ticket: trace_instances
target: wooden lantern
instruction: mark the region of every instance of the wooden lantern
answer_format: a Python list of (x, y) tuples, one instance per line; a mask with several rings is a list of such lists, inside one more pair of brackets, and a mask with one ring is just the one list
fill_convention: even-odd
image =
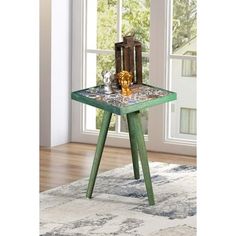
[[(142, 53), (141, 55), (142, 48), (141, 43), (138, 41), (134, 40), (134, 36), (126, 36), (124, 37), (123, 38), (123, 42), (121, 42), (115, 43), (115, 54), (116, 74), (117, 74), (122, 71), (127, 71), (133, 74), (133, 82), (138, 84), (142, 84)], [(134, 67), (136, 67), (135, 70), (136, 73), (134, 75)], [(135, 64), (134, 61), (134, 56), (135, 58)], [(122, 64), (122, 60), (123, 58), (123, 62)]]

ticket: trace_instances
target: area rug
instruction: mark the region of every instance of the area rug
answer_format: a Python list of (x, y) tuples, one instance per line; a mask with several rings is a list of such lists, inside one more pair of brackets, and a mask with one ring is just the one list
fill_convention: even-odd
[(196, 168), (192, 166), (169, 164), (154, 162), (149, 162), (156, 204), (153, 206), (149, 206), (145, 187), (142, 174), (139, 180), (133, 179), (133, 172), (131, 164), (124, 167), (112, 170), (98, 175), (96, 182), (92, 199), (86, 199), (85, 196), (88, 182), (88, 178), (81, 180), (40, 193), (40, 236), (64, 236), (115, 235), (124, 236), (128, 235), (139, 236), (192, 236), (196, 235)]

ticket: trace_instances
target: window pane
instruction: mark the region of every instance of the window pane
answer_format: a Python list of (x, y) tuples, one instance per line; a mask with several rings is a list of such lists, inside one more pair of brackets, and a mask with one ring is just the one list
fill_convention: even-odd
[(195, 134), (197, 133), (196, 128), (197, 121), (196, 120), (196, 109), (192, 109), (190, 110), (189, 123), (189, 133), (191, 134)]
[[(114, 55), (112, 54), (108, 54), (102, 55), (104, 54), (87, 53), (86, 74), (87, 78), (86, 83), (86, 87), (92, 87), (98, 85), (103, 84), (102, 71), (109, 70), (109, 71), (113, 70), (114, 72)], [(103, 115), (103, 111), (90, 106), (86, 106), (86, 129), (92, 130), (96, 129), (100, 129)], [(113, 113), (111, 120), (109, 130), (111, 131), (115, 131), (115, 127), (116, 117)]]
[(191, 134), (196, 135), (196, 109), (186, 108), (181, 108), (180, 113), (180, 133), (187, 134)]
[(189, 133), (189, 109), (183, 108), (181, 108), (180, 115), (180, 133), (185, 133), (185, 134)]
[[(142, 43), (142, 52), (149, 52), (149, 43), (150, 39), (149, 35), (150, 21), (150, 0), (123, 0), (122, 3), (122, 27), (122, 32), (118, 32), (117, 33), (118, 0), (87, 0), (87, 49), (95, 49), (114, 50), (114, 45), (117, 41), (117, 37), (119, 33), (123, 36), (134, 31), (135, 35), (135, 38)], [(99, 54), (87, 53), (86, 86), (87, 87), (103, 84), (102, 72), (107, 70), (110, 71), (115, 71), (115, 54)], [(118, 126), (121, 129), (116, 131), (127, 132), (127, 121), (122, 117), (119, 119), (115, 116), (112, 116), (110, 130), (115, 130)], [(149, 58), (145, 54), (142, 59), (143, 67), (143, 83), (149, 83)], [(102, 118), (102, 111), (96, 109), (94, 118), (96, 122), (91, 122), (92, 126), (90, 127), (94, 127), (96, 123), (96, 129), (100, 129)], [(141, 113), (141, 117), (145, 134), (147, 134), (147, 112), (145, 111)], [(116, 125), (117, 120), (121, 123)]]
[(120, 116), (120, 131), (123, 132), (127, 133), (128, 131), (127, 117), (125, 116)]
[[(97, 55), (97, 66), (96, 81), (96, 85), (100, 85), (104, 83), (103, 81), (102, 72), (107, 70), (108, 71), (115, 71), (114, 65), (115, 61), (114, 55), (112, 54), (105, 55), (101, 54)], [(103, 110), (97, 109), (96, 110), (96, 129), (100, 129), (101, 127), (102, 118), (103, 114)], [(116, 115), (113, 114), (111, 120), (109, 128), (110, 131), (115, 131)]]
[(143, 130), (143, 132), (146, 136), (148, 133), (148, 110), (143, 110), (141, 111), (140, 112), (141, 118), (141, 122)]
[(135, 38), (142, 43), (142, 51), (145, 52), (149, 51), (149, 47), (150, 37), (149, 33), (150, 23), (150, 0), (123, 0), (122, 11), (122, 35), (126, 35), (127, 33), (134, 32), (135, 34)]
[[(102, 120), (103, 116), (103, 113), (104, 111), (100, 109), (96, 109), (96, 129), (98, 129), (98, 131), (101, 127)], [(109, 127), (109, 131), (115, 131), (116, 117), (115, 113), (114, 115), (113, 113), (112, 115)]]
[(170, 65), (170, 82), (171, 86), (170, 90), (177, 92), (177, 100), (172, 102), (170, 107), (169, 114), (169, 134), (170, 138), (180, 138), (192, 140), (196, 139), (196, 97), (196, 77), (189, 77), (187, 78), (182, 76), (182, 59), (172, 59)]
[(90, 87), (103, 84), (103, 81), (102, 72), (107, 70), (108, 71), (115, 71), (115, 67), (114, 65), (115, 61), (114, 54), (103, 54), (87, 53), (86, 68), (86, 87)]
[[(196, 59), (183, 59), (182, 62), (182, 76), (187, 77), (196, 77)], [(192, 56), (196, 55), (196, 52), (192, 51), (188, 51), (184, 52), (184, 55), (194, 55)]]
[(91, 87), (96, 85), (97, 81), (96, 83), (97, 65), (97, 55), (92, 53), (87, 53), (86, 56), (86, 79), (85, 88)]
[(97, 68), (96, 66), (97, 71), (96, 75), (97, 81), (96, 79), (96, 84), (99, 85), (104, 83), (103, 81), (102, 72), (107, 71), (114, 71), (115, 73), (115, 58), (114, 54), (98, 54), (97, 57)]
[[(148, 133), (148, 111), (146, 110), (142, 110), (141, 112), (140, 110), (141, 122), (143, 130), (143, 132), (146, 136)], [(127, 134), (128, 130), (128, 127), (127, 120), (126, 116), (121, 116), (120, 123), (120, 131), (122, 132), (126, 132)]]
[(142, 70), (143, 74), (142, 72), (143, 78), (143, 83), (148, 84), (149, 82), (149, 58), (147, 57), (142, 57)]
[(168, 84), (172, 86), (169, 88), (177, 93), (177, 100), (168, 105), (169, 109), (168, 122), (168, 134), (170, 138), (177, 138), (191, 140), (196, 140), (196, 64), (196, 48), (197, 32), (196, 28), (197, 24), (197, 0), (173, 0), (172, 24), (172, 42), (170, 54), (192, 56), (181, 59), (170, 59)]
[(183, 59), (182, 62), (182, 76), (185, 77), (196, 77), (196, 60), (192, 59)]
[(191, 47), (191, 51), (195, 51), (196, 53), (196, 46), (197, 24), (197, 0), (173, 0), (173, 6), (172, 27), (172, 53), (174, 54), (178, 54), (183, 55), (186, 47), (189, 48)]
[(117, 1), (111, 0), (87, 0), (87, 49), (114, 49), (114, 42), (116, 42), (116, 37), (117, 31), (116, 27), (117, 23)]

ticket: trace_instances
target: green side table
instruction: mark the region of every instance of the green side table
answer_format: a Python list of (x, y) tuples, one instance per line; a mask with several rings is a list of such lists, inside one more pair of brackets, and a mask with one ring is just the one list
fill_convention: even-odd
[(128, 97), (120, 95), (120, 90), (116, 89), (114, 94), (106, 95), (103, 91), (103, 86), (98, 86), (73, 92), (71, 95), (72, 99), (104, 110), (103, 118), (98, 140), (94, 159), (91, 172), (86, 196), (91, 199), (97, 174), (103, 151), (112, 114), (113, 113), (120, 115), (127, 115), (128, 126), (130, 141), (134, 174), (135, 180), (140, 178), (139, 172), (138, 155), (140, 158), (141, 164), (148, 197), (149, 205), (153, 205), (155, 204), (153, 191), (149, 168), (146, 148), (140, 118), (140, 110), (171, 101), (176, 100), (176, 93), (156, 87), (144, 84), (136, 84), (131, 86), (132, 95)]

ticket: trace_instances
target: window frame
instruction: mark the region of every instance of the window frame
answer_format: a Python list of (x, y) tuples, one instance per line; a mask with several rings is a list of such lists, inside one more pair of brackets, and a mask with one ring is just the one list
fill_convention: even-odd
[[(102, 49), (92, 49), (87, 47), (87, 15), (88, 17), (87, 10), (88, 12), (87, 0), (83, 0), (85, 4), (84, 12), (85, 10), (84, 26), (83, 24), (85, 34), (84, 39), (85, 42), (84, 47), (84, 58), (85, 58), (83, 71), (84, 70), (85, 72), (83, 78), (83, 88), (85, 88), (87, 79), (88, 78), (86, 73), (87, 61), (87, 55), (89, 54), (102, 55), (112, 55), (116, 56), (114, 50)], [(123, 40), (122, 35), (122, 8), (123, 0), (117, 0), (117, 23), (116, 27), (117, 33), (116, 38), (117, 42), (121, 42)], [(110, 130), (108, 131), (108, 135), (115, 137), (117, 137), (121, 136), (128, 139), (129, 137), (127, 132), (122, 132), (121, 129), (121, 117), (116, 115), (115, 114), (116, 120), (115, 124), (115, 129), (114, 131)], [(84, 112), (83, 121), (83, 132), (91, 134), (91, 133), (98, 134), (100, 130), (96, 128), (95, 130), (87, 129), (87, 123), (86, 125), (87, 120), (86, 116), (87, 114), (86, 110), (87, 106), (83, 104), (83, 114)], [(147, 58), (149, 61), (149, 53), (147, 52), (142, 52), (142, 56), (143, 58)], [(144, 136), (147, 141), (148, 138), (148, 134)]]
[[(86, 0), (72, 0), (72, 81), (71, 90), (74, 91), (79, 90), (85, 88), (86, 84), (86, 53), (105, 54), (110, 54), (114, 53), (113, 50), (89, 49), (86, 48), (86, 36), (87, 38), (86, 26), (87, 22), (86, 21)], [(100, 130), (86, 130), (85, 104), (79, 103), (72, 100), (71, 117), (71, 138), (72, 142), (79, 142), (95, 144), (97, 143), (97, 138)], [(129, 148), (129, 134), (124, 132), (109, 131), (108, 134), (107, 145)], [(121, 31), (121, 25), (118, 20), (117, 27), (119, 30), (120, 33)], [(118, 0), (120, 12), (121, 12), (122, 1)], [(117, 41), (122, 41), (121, 33), (117, 37)], [(141, 55), (144, 57), (149, 57), (149, 53), (146, 52)], [(148, 141), (148, 137), (146, 134), (144, 137), (145, 141)], [(120, 125), (120, 122), (116, 122), (117, 125)], [(123, 17), (119, 13), (119, 18)], [(115, 130), (120, 130), (119, 126), (119, 128)], [(84, 79), (77, 79), (82, 78)]]
[[(168, 90), (171, 90), (172, 70), (171, 66), (172, 62), (172, 60), (176, 59), (187, 60), (195, 60), (196, 62), (196, 55), (185, 55), (177, 54), (173, 51), (172, 46), (172, 32), (173, 26), (172, 28), (173, 18), (173, 4), (174, 0), (158, 0), (161, 1), (165, 1), (166, 3), (166, 23), (167, 25), (165, 35), (167, 42), (166, 49), (165, 54), (166, 52), (166, 64), (167, 68), (165, 71), (165, 78), (166, 82), (165, 85)], [(189, 145), (195, 147), (196, 147), (196, 140), (188, 140), (180, 138), (171, 137), (171, 130), (170, 126), (171, 120), (171, 103), (167, 103), (169, 104), (165, 104), (165, 116), (166, 120), (165, 125), (165, 138), (166, 142), (172, 143), (175, 144), (182, 144)]]
[[(170, 59), (183, 59), (183, 58), (196, 60), (196, 57), (188, 55), (174, 55), (169, 56), (168, 53), (170, 42), (170, 38), (168, 32), (169, 27), (171, 27), (170, 16), (170, 0), (151, 0), (150, 35), (150, 52), (149, 57), (150, 69), (149, 74), (150, 80), (150, 84), (156, 86), (168, 89), (170, 88), (170, 84), (167, 79), (169, 75)], [(189, 141), (185, 139), (169, 139), (168, 134), (169, 116), (168, 111), (170, 110), (171, 104), (165, 104), (148, 109), (149, 113), (148, 130), (154, 130), (156, 131), (148, 134), (148, 139), (145, 137), (147, 149), (153, 151), (176, 153), (186, 155), (196, 155), (196, 142)], [(72, 92), (84, 88), (83, 80), (78, 78), (82, 78), (85, 74), (84, 66), (85, 60), (85, 34), (84, 30), (85, 20), (85, 0), (73, 0), (72, 10), (73, 14), (72, 21)], [(82, 128), (84, 124), (83, 104), (73, 101), (72, 102), (72, 113), (71, 118), (72, 124), (71, 133), (72, 141), (77, 142), (91, 143), (96, 144), (98, 132), (87, 132), (86, 134)], [(129, 144), (127, 135), (123, 136), (120, 133), (119, 137), (110, 133), (108, 138), (105, 144), (120, 147), (129, 147)], [(83, 113), (83, 119), (78, 119), (79, 115)], [(117, 144), (118, 137), (119, 139)]]
[[(174, 59), (189, 59), (196, 60), (196, 56), (187, 55), (183, 55), (173, 54), (172, 49), (172, 17), (173, 11), (172, 7), (173, 1), (171, 0), (151, 0), (151, 41), (150, 44), (152, 45), (150, 53), (150, 77), (154, 79), (151, 80), (157, 85), (168, 90), (171, 90), (171, 61)], [(153, 108), (153, 112), (149, 116), (150, 121), (149, 125), (149, 129), (154, 128), (159, 131), (155, 133), (155, 135), (150, 136), (150, 147), (155, 147), (156, 145), (155, 151), (174, 153), (182, 154), (187, 155), (196, 155), (196, 140), (190, 140), (183, 138), (179, 138), (171, 137), (171, 128), (170, 124), (171, 120), (171, 105), (176, 103), (174, 102), (165, 104), (156, 108)], [(159, 122), (156, 122), (156, 117), (158, 117)], [(155, 22), (155, 25), (152, 23)], [(178, 93), (177, 98), (178, 100)]]

